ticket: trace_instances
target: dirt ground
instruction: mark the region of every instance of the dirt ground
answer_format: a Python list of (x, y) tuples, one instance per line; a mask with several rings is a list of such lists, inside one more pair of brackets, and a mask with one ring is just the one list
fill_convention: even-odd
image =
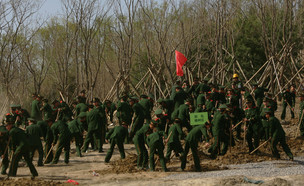
[[(181, 180), (162, 179), (172, 175), (191, 173), (194, 171), (192, 157), (190, 154), (188, 157), (188, 163), (184, 172), (179, 171), (180, 165), (179, 158), (173, 157), (167, 165), (170, 172), (162, 172), (159, 163), (157, 164), (156, 171), (152, 172), (136, 169), (136, 151), (134, 145), (130, 144), (125, 144), (126, 159), (120, 160), (119, 151), (115, 149), (114, 154), (109, 164), (105, 164), (104, 160), (109, 144), (104, 145), (105, 152), (101, 153), (90, 151), (80, 158), (75, 156), (75, 147), (73, 143), (72, 148), (70, 161), (69, 165), (63, 164), (63, 155), (57, 165), (46, 165), (43, 167), (36, 167), (39, 175), (35, 180), (30, 180), (30, 172), (28, 168), (24, 166), (22, 161), (18, 170), (17, 177), (9, 180), (4, 180), (5, 176), (0, 175), (0, 185), (71, 185), (64, 182), (70, 179), (76, 181), (82, 185), (141, 185), (145, 184), (160, 185), (245, 185), (249, 184), (242, 176), (215, 178), (200, 178)], [(206, 151), (203, 147), (204, 143), (200, 144), (199, 153), (203, 172), (224, 170), (228, 169), (227, 165), (234, 164), (240, 164), (254, 162), (258, 162), (276, 160), (272, 157), (269, 145), (262, 147), (260, 154), (249, 155), (247, 146), (243, 147), (243, 141), (236, 141), (236, 145), (229, 150), (226, 155), (217, 157), (214, 161), (208, 157)], [(287, 138), (287, 143), (290, 147), (294, 155), (304, 157), (304, 140), (301, 138), (294, 138), (298, 122), (298, 112), (295, 119), (290, 119), (290, 113), (288, 109), (286, 122), (283, 126), (285, 130)], [(259, 178), (251, 178), (253, 179), (262, 179), (266, 182), (262, 185), (304, 185), (304, 175), (293, 175), (293, 176)], [(281, 159), (287, 159), (287, 157), (279, 146)], [(279, 119), (280, 110), (275, 114)], [(34, 164), (37, 165), (37, 156), (34, 160)]]

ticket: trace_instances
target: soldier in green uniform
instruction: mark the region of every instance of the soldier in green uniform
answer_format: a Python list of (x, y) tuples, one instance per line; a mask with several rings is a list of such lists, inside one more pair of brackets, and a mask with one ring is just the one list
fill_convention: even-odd
[(226, 102), (226, 97), (225, 86), (219, 86), (219, 104), (225, 104)]
[(205, 108), (203, 106), (203, 111), (206, 112), (208, 112), (208, 117), (210, 121), (212, 120), (215, 109), (215, 104), (214, 100), (211, 99), (211, 97), (210, 93), (206, 93), (206, 97)]
[(272, 112), (271, 115), (274, 116), (274, 112), (271, 108), (269, 104), (269, 102), (267, 98), (265, 96), (263, 99), (263, 103), (260, 108), (260, 115), (262, 126), (260, 135), (261, 139), (264, 138), (266, 140), (270, 137), (268, 136), (269, 132), (269, 124), (265, 115), (265, 110), (266, 108), (270, 108)]
[(178, 118), (177, 117), (174, 121), (174, 123), (170, 128), (168, 134), (169, 134), (167, 140), (167, 147), (166, 160), (169, 161), (171, 156), (171, 152), (174, 151), (176, 157), (180, 157), (179, 156), (180, 153), (182, 156), (183, 150), (180, 140), (184, 138), (184, 134), (181, 128), (181, 120)]
[[(48, 120), (42, 121), (38, 121), (37, 124), (40, 127), (42, 131), (43, 138), (45, 143), (44, 152), (44, 154), (45, 158), (48, 153), (49, 153), (49, 155), (45, 161), (45, 165), (46, 164), (50, 163), (53, 159), (53, 151), (51, 151), (49, 150), (52, 148), (52, 143), (54, 138), (53, 135), (51, 128), (52, 124), (53, 124), (53, 120), (50, 118), (46, 119)], [(50, 151), (50, 153), (48, 152)]]
[(148, 96), (146, 95), (141, 95), (140, 98), (139, 104), (141, 105), (144, 110), (145, 117), (146, 123), (149, 123), (151, 120), (151, 112), (152, 108), (151, 107), (150, 100), (148, 100)]
[(232, 88), (228, 88), (227, 90), (228, 90), (226, 97), (227, 97), (227, 104), (231, 104), (232, 107), (239, 107), (239, 101), (238, 96), (237, 96)]
[(81, 102), (81, 103), (85, 103), (86, 105), (87, 101), (86, 94), (86, 90), (82, 90), (79, 95)]
[(285, 137), (285, 133), (281, 125), (279, 120), (274, 116), (271, 116), (271, 109), (267, 108), (265, 111), (266, 115), (265, 115), (269, 123), (270, 128), (269, 132), (269, 136), (271, 140), (271, 147), (273, 156), (277, 158), (280, 158), (280, 155), (276, 147), (279, 142), (284, 151), (288, 156), (290, 160), (293, 160), (293, 155), (290, 150), (290, 149), (286, 143)]
[[(160, 108), (163, 110), (164, 114), (167, 114), (171, 122), (172, 117), (172, 115), (174, 108), (173, 101), (169, 99), (159, 99), (156, 101), (160, 104)], [(171, 123), (170, 121), (169, 123)]]
[(173, 100), (174, 97), (176, 92), (176, 88), (179, 87), (181, 88), (181, 81), (179, 80), (177, 80), (175, 84), (171, 87), (170, 99)]
[[(2, 164), (1, 173), (2, 175), (6, 175), (7, 174), (6, 171), (9, 165), (8, 154), (8, 142), (9, 138), (8, 131), (4, 125), (1, 125), (0, 128), (0, 155), (2, 160)], [(3, 121), (6, 122), (8, 121)]]
[(133, 113), (132, 108), (127, 101), (127, 95), (122, 95), (120, 98), (120, 100), (117, 105), (117, 115), (116, 115), (118, 119), (120, 126), (122, 122), (125, 122), (130, 126), (132, 122), (132, 117)]
[(146, 138), (146, 134), (153, 126), (150, 127), (150, 125), (153, 125), (154, 120), (153, 120), (149, 123), (151, 124), (144, 124), (141, 128), (141, 129), (136, 132), (134, 137), (133, 140), (137, 153), (137, 167), (138, 169), (142, 169), (146, 167), (147, 166), (148, 158), (148, 153), (145, 144)]
[(173, 94), (172, 99), (174, 103), (174, 112), (176, 112), (179, 108), (180, 105), (184, 104), (184, 102), (187, 98), (188, 97), (186, 93), (184, 91), (179, 85), (177, 88), (176, 86), (176, 92)]
[(300, 125), (299, 127), (300, 131), (300, 136), (304, 136), (304, 112), (303, 114), (304, 106), (304, 94), (302, 94), (304, 93), (300, 94), (300, 100), (299, 113), (300, 111), (299, 115), (299, 119)]
[(194, 104), (195, 108), (196, 107), (198, 106), (196, 101), (199, 94), (199, 91), (196, 90), (199, 85), (199, 78), (195, 77), (193, 79), (193, 83), (191, 87), (189, 88), (188, 92), (187, 92), (190, 97), (195, 101)]
[[(248, 145), (249, 149), (249, 153), (259, 146), (260, 135), (261, 123), (259, 115), (259, 111), (257, 107), (255, 106), (253, 106), (253, 100), (247, 99), (246, 101), (247, 107), (245, 110), (245, 115), (244, 122), (246, 122), (246, 138)], [(254, 140), (254, 145), (252, 142), (252, 137)]]
[(105, 109), (104, 105), (100, 102), (99, 98), (94, 98), (92, 102), (93, 102), (94, 108), (95, 109), (97, 109), (99, 113), (101, 120), (99, 120), (99, 121), (101, 128), (101, 150), (104, 142), (105, 142), (105, 138), (107, 127), (107, 120), (106, 116)]
[(108, 116), (109, 116), (111, 124), (112, 122), (113, 124), (113, 116), (116, 109), (117, 111), (117, 109), (114, 103), (113, 103), (109, 100), (105, 100), (104, 104), (105, 106), (105, 111)]
[(180, 106), (178, 110), (178, 117), (181, 121), (181, 125), (182, 127), (186, 127), (189, 132), (192, 128), (192, 126), (190, 124), (190, 119), (189, 106), (192, 105), (192, 99), (188, 98), (185, 103)]
[(81, 150), (82, 144), (83, 146), (83, 134), (84, 130), (83, 123), (86, 122), (86, 112), (81, 112), (77, 117), (77, 118), (68, 123), (68, 127), (70, 131), (71, 135), (72, 136), (70, 137), (75, 139), (76, 153), (76, 154), (78, 157), (82, 157)]
[[(228, 148), (229, 140), (229, 134), (227, 137), (226, 131), (227, 125), (229, 125), (226, 115), (227, 107), (227, 105), (223, 104), (219, 106), (219, 110), (216, 112), (215, 113), (212, 122), (212, 133), (214, 138), (214, 142), (210, 148), (208, 150), (209, 153), (211, 153), (211, 158), (214, 159), (216, 158), (218, 154), (223, 155), (227, 152)], [(221, 148), (221, 144), (223, 144), (222, 150)]]
[(130, 131), (130, 139), (132, 139), (137, 131), (143, 126), (145, 116), (144, 109), (137, 101), (138, 101), (136, 97), (131, 97), (129, 103), (132, 108), (134, 113), (133, 120)]
[(217, 88), (217, 86), (215, 85), (211, 85), (211, 89), (210, 94), (211, 98), (215, 103), (215, 107), (218, 108), (219, 104), (219, 94)]
[(203, 79), (203, 82), (197, 86), (196, 91), (196, 92), (200, 92), (205, 93), (209, 92), (211, 89), (208, 84), (208, 79)]
[(10, 113), (5, 114), (7, 115), (11, 115), (11, 116), (14, 121), (15, 126), (18, 127), (22, 124), (22, 119), (20, 115), (21, 114), (19, 114), (17, 109), (18, 105), (12, 104), (10, 106)]
[(112, 129), (109, 132), (106, 137), (106, 142), (108, 143), (109, 141), (107, 140), (110, 140), (110, 147), (105, 158), (105, 161), (107, 164), (110, 160), (112, 156), (114, 149), (116, 143), (119, 150), (121, 158), (122, 159), (124, 159), (125, 158), (124, 145), (123, 146), (124, 140), (128, 134), (128, 126), (126, 123), (122, 123), (122, 125), (120, 126), (116, 126)]
[(291, 117), (292, 118), (294, 118), (294, 103), (295, 105), (294, 101), (293, 96), (290, 92), (289, 89), (285, 89), (287, 90), (284, 90), (282, 94), (283, 104), (283, 108), (281, 116), (281, 120), (285, 121), (286, 111), (286, 107), (288, 106), (290, 107)]
[(53, 164), (57, 164), (59, 160), (60, 155), (63, 149), (64, 149), (64, 161), (67, 165), (69, 163), (70, 145), (71, 134), (69, 129), (68, 128), (67, 124), (63, 121), (61, 120), (59, 120), (52, 124), (51, 129), (52, 130), (54, 139), (53, 138), (53, 143), (52, 145), (54, 146), (58, 143), (57, 149), (53, 160), (52, 163)]
[(49, 104), (48, 103), (48, 99), (43, 99), (42, 102), (42, 107), (40, 109), (41, 113), (42, 111), (43, 120), (48, 120), (50, 118), (54, 119), (52, 118), (54, 118), (53, 114), (53, 110)]
[(187, 95), (190, 89), (189, 81), (188, 80), (184, 80), (181, 86), (185, 93), (186, 91)]
[(22, 124), (24, 128), (28, 125), (28, 120), (27, 120), (30, 116), (29, 112), (25, 109), (20, 107), (22, 106), (21, 105), (17, 105), (16, 110), (17, 108), (17, 112), (20, 117), (21, 122), (21, 126)]
[(73, 113), (69, 106), (66, 102), (61, 99), (60, 104), (58, 109), (59, 113), (59, 119), (57, 120), (62, 120), (64, 122), (68, 122), (72, 120)]
[(11, 177), (15, 177), (17, 173), (18, 164), (21, 158), (23, 157), (27, 164), (29, 168), (33, 178), (39, 175), (33, 164), (29, 156), (30, 146), (27, 136), (23, 130), (19, 128), (14, 126), (14, 120), (7, 118), (6, 128), (9, 132), (9, 137), (11, 138), (10, 142), (10, 146), (11, 150), (13, 153), (9, 170), (8, 177), (13, 176)]
[[(152, 133), (146, 133), (147, 137), (146, 140), (147, 144), (149, 147), (149, 159), (150, 171), (155, 171), (155, 163), (154, 156), (156, 153), (159, 157), (160, 162), (162, 167), (162, 169), (165, 173), (166, 172), (169, 170), (166, 168), (166, 164), (163, 152), (164, 148), (163, 139), (165, 134), (163, 133), (165, 132), (157, 131), (157, 122), (152, 122), (152, 125), (150, 125), (150, 127)], [(152, 129), (151, 127), (152, 126)]]
[(190, 131), (185, 139), (185, 145), (184, 152), (181, 157), (181, 170), (184, 170), (186, 166), (188, 152), (191, 147), (191, 150), (194, 161), (195, 170), (198, 172), (202, 171), (201, 170), (200, 161), (197, 150), (198, 144), (201, 141), (202, 137), (202, 135), (207, 142), (208, 142), (207, 129), (209, 127), (205, 126), (209, 124), (206, 124), (208, 123), (201, 125), (195, 127)]
[(197, 97), (196, 101), (197, 105), (197, 108), (200, 108), (205, 107), (205, 101), (206, 103), (205, 94), (202, 92), (201, 91)]
[(42, 131), (39, 125), (38, 126), (34, 118), (28, 118), (29, 127), (28, 125), (26, 128), (26, 135), (27, 133), (29, 137), (30, 147), (31, 147), (30, 154), (30, 158), (32, 162), (34, 155), (34, 154), (37, 149), (38, 151), (39, 156), (38, 161), (38, 166), (43, 166), (43, 149), (42, 145), (41, 140), (40, 138), (43, 136)]
[[(245, 113), (244, 110), (239, 107), (235, 106), (231, 106), (232, 112), (231, 118), (232, 120), (232, 127), (235, 127), (233, 126), (237, 124), (245, 117)], [(236, 136), (237, 139), (239, 140), (243, 139), (241, 137), (241, 129), (242, 125), (241, 124), (237, 126), (235, 130), (236, 130), (237, 133)]]
[(253, 84), (254, 93), (255, 99), (257, 103), (257, 107), (260, 108), (262, 104), (263, 99), (265, 96), (265, 94), (263, 94), (269, 90), (262, 87), (258, 87), (258, 84)]
[(42, 115), (40, 110), (41, 106), (40, 100), (41, 102), (41, 96), (36, 94), (33, 94), (33, 99), (34, 99), (31, 105), (31, 118), (36, 119), (34, 120), (38, 121), (42, 120)]
[(76, 118), (80, 113), (85, 112), (89, 111), (88, 110), (88, 108), (87, 104), (84, 104), (86, 103), (82, 101), (84, 101), (82, 97), (80, 96), (78, 96), (77, 99), (77, 104), (75, 108), (76, 112)]
[(101, 130), (102, 132), (102, 122), (103, 120), (101, 116), (100, 111), (96, 108), (94, 108), (87, 112), (87, 118), (86, 116), (88, 127), (88, 128), (82, 151), (82, 152), (86, 152), (88, 148), (89, 143), (95, 139), (96, 143), (97, 143), (97, 147), (100, 153), (103, 152), (103, 148), (102, 135)]
[(157, 128), (159, 131), (163, 131), (167, 133), (168, 129), (167, 131), (169, 123), (170, 119), (169, 121), (169, 116), (167, 114), (163, 114), (163, 111), (161, 109), (157, 109), (155, 112), (156, 119), (154, 120), (158, 122), (158, 124)]

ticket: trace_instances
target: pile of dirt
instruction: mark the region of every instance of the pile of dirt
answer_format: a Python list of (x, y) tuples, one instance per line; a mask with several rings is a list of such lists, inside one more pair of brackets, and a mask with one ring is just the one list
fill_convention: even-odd
[(267, 182), (264, 184), (262, 185), (269, 186), (291, 186), (292, 184), (288, 181), (284, 179), (278, 178), (276, 178), (272, 180)]
[(221, 185), (242, 185), (247, 183), (249, 183), (245, 181), (244, 178), (240, 177), (232, 177), (228, 178), (225, 178), (221, 180), (220, 180), (218, 184)]
[(131, 173), (139, 172), (141, 171), (137, 169), (137, 155), (135, 154), (128, 154), (125, 159), (122, 159), (110, 162), (111, 167), (110, 169), (102, 170), (97, 170), (96, 172), (103, 175), (105, 174), (109, 174), (116, 173), (116, 174)]
[(51, 181), (44, 180), (38, 179), (37, 178), (33, 180), (32, 180), (28, 178), (23, 178), (11, 179), (5, 180), (3, 177), (0, 181), (0, 186), (33, 186), (48, 185), (52, 186), (59, 185), (71, 185), (70, 183), (66, 183)]

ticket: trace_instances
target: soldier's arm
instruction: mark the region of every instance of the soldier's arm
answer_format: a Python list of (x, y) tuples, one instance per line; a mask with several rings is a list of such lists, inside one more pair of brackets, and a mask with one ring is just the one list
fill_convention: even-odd
[(111, 129), (106, 136), (106, 139), (109, 139), (114, 131), (115, 127)]

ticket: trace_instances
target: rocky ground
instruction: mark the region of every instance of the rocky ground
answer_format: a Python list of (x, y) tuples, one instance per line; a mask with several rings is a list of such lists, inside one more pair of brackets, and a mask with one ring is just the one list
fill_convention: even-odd
[[(18, 177), (8, 180), (4, 180), (4, 176), (0, 176), (0, 185), (56, 185), (67, 184), (66, 181), (70, 179), (76, 181), (82, 185), (141, 185), (145, 184), (160, 185), (251, 185), (255, 183), (262, 185), (304, 185), (304, 142), (303, 138), (295, 138), (295, 132), (298, 125), (298, 118), (290, 119), (288, 110), (287, 117), (287, 121), (283, 126), (287, 135), (287, 143), (290, 147), (295, 157), (295, 161), (289, 161), (287, 157), (280, 147), (281, 161), (272, 157), (269, 144), (261, 148), (261, 153), (252, 155), (248, 155), (248, 148), (243, 145), (243, 141), (237, 141), (235, 146), (230, 149), (226, 155), (220, 156), (214, 160), (208, 158), (206, 151), (203, 147), (204, 143), (200, 144), (199, 151), (201, 162), (203, 172), (193, 172), (193, 165), (192, 156), (189, 155), (186, 169), (183, 173), (179, 170), (180, 160), (174, 156), (168, 165), (170, 172), (161, 172), (160, 165), (158, 164), (156, 171), (152, 172), (136, 169), (136, 152), (134, 146), (130, 144), (125, 145), (127, 159), (120, 160), (118, 150), (115, 150), (114, 154), (109, 164), (105, 164), (104, 160), (106, 152), (100, 153), (90, 151), (80, 158), (75, 156), (75, 147), (72, 145), (71, 157), (69, 165), (64, 164), (62, 160), (56, 165), (46, 165), (43, 167), (36, 167), (39, 173), (39, 177), (34, 180), (30, 180), (30, 173), (28, 168), (21, 163), (17, 173)], [(109, 147), (108, 144), (103, 145), (106, 151)], [(279, 111), (276, 114), (279, 119)], [(34, 163), (36, 164), (37, 157)]]

